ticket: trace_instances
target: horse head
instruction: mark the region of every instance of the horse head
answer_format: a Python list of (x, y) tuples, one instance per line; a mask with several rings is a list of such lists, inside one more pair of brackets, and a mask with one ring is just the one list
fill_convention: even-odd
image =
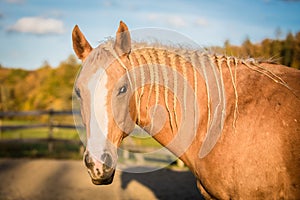
[(82, 60), (83, 65), (75, 84), (75, 91), (81, 102), (81, 116), (86, 129), (87, 139), (86, 150), (84, 154), (84, 162), (87, 168), (93, 183), (99, 185), (112, 183), (117, 161), (117, 149), (123, 139), (133, 130), (135, 125), (134, 121), (135, 117), (135, 104), (131, 97), (131, 86), (130, 79), (126, 76), (127, 70), (126, 66), (129, 66), (128, 58), (131, 48), (131, 39), (126, 25), (121, 20), (115, 39), (100, 45), (96, 48), (92, 48), (79, 28), (75, 26), (72, 33), (73, 47), (78, 58)]

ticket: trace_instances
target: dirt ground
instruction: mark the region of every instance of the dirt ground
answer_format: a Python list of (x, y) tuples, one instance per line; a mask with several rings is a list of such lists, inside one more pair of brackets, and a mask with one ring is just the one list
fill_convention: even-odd
[(92, 184), (87, 173), (82, 161), (67, 160), (25, 159), (0, 159), (0, 200), (4, 199), (11, 200), (23, 200), (28, 199), (33, 200), (37, 199), (50, 200), (83, 200), (87, 199), (91, 200), (102, 199), (108, 200), (112, 199), (121, 200), (137, 200), (141, 199), (145, 200), (158, 199), (202, 199), (200, 194), (197, 189), (195, 179), (189, 171), (178, 171), (167, 169), (163, 169), (148, 173), (140, 174), (116, 172), (114, 180), (111, 185), (103, 186), (96, 186)]

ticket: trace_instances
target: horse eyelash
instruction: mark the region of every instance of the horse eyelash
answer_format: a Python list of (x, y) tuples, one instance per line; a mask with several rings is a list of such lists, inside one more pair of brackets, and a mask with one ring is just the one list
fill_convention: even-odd
[(81, 98), (80, 91), (78, 88), (75, 88), (75, 92), (78, 98)]

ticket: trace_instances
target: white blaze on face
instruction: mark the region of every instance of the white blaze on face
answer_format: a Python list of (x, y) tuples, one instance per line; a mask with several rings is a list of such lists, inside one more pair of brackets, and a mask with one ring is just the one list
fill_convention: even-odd
[(106, 110), (107, 105), (106, 101), (108, 92), (106, 87), (107, 83), (107, 75), (104, 69), (101, 68), (93, 75), (88, 83), (88, 88), (90, 92), (91, 98), (90, 107), (91, 105), (90, 114), (90, 136), (87, 140), (87, 148), (90, 154), (92, 154), (94, 158), (98, 159), (100, 161), (101, 156), (104, 152), (105, 147), (107, 138), (108, 130), (108, 121), (107, 108)]

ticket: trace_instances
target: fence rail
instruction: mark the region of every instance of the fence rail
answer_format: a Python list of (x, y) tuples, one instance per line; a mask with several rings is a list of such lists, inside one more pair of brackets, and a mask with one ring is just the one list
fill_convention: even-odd
[[(21, 143), (37, 143), (42, 141), (48, 143), (48, 150), (50, 153), (53, 152), (53, 144), (55, 141), (66, 142), (78, 142), (79, 146), (81, 143), (80, 153), (81, 155), (83, 152), (82, 142), (68, 139), (55, 139), (53, 136), (53, 128), (71, 129), (75, 129), (79, 127), (72, 124), (64, 124), (56, 123), (52, 120), (54, 116), (71, 115), (75, 114), (78, 115), (81, 113), (79, 111), (75, 111), (67, 110), (63, 111), (47, 110), (37, 110), (35, 111), (16, 111), (0, 112), (0, 144), (3, 143), (8, 143), (12, 144)], [(23, 139), (25, 138), (13, 139), (5, 139), (1, 137), (1, 133), (4, 131), (11, 131), (23, 129), (36, 129), (39, 128), (48, 128), (48, 137), (44, 138), (31, 138)], [(44, 115), (48, 116), (48, 123), (32, 124), (10, 125), (2, 125), (1, 120), (22, 117), (37, 117)], [(156, 148), (144, 146), (128, 145), (122, 144), (122, 148), (127, 150), (130, 152), (151, 152), (156, 150)], [(136, 159), (140, 162), (144, 162), (145, 158), (144, 157), (140, 157)], [(129, 159), (129, 154), (127, 155), (123, 155), (124, 158)], [(178, 161), (178, 166), (182, 166), (182, 162)], [(84, 128), (85, 127), (80, 127), (80, 128)]]
[(32, 124), (28, 125), (4, 125), (0, 126), (0, 130), (2, 131), (6, 131), (22, 129), (26, 129), (43, 128), (50, 128), (48, 127), (54, 128), (58, 128), (71, 129), (75, 129), (76, 127), (75, 125), (59, 124)]
[[(32, 111), (14, 111), (0, 112), (0, 143), (13, 143), (13, 144), (21, 142), (21, 143), (28, 142), (30, 143), (47, 142), (48, 146), (48, 151), (51, 152), (53, 151), (53, 143), (57, 141), (64, 142), (68, 141), (69, 142), (74, 142), (74, 140), (68, 139), (55, 139), (53, 136), (53, 128), (72, 129), (76, 129), (76, 126), (73, 124), (65, 124), (55, 123), (53, 119), (56, 116), (70, 115), (77, 114), (79, 115), (81, 113), (79, 111), (65, 110), (61, 111), (51, 110), (36, 110)], [(12, 131), (26, 129), (37, 129), (40, 128), (47, 128), (48, 136), (45, 138), (29, 138), (23, 139), (25, 138), (13, 139), (6, 139), (2, 138), (2, 132), (8, 131)], [(1, 121), (5, 119), (15, 119), (25, 117), (38, 117), (43, 115), (48, 116), (47, 122), (45, 123), (25, 124), (3, 125)]]
[(39, 116), (46, 115), (48, 115), (49, 116), (48, 123), (19, 125), (1, 125), (0, 123), (0, 131), (5, 131), (23, 129), (44, 128), (49, 128), (49, 132), (51, 133), (51, 129), (54, 128), (75, 129), (76, 127), (75, 125), (71, 124), (58, 124), (53, 122), (52, 117), (54, 116), (71, 115), (76, 114), (80, 114), (80, 112), (78, 111), (72, 111), (68, 110), (64, 111), (46, 110), (38, 110), (36, 111), (14, 111), (0, 112), (0, 120), (2, 119), (16, 117)]
[(80, 114), (80, 111), (75, 110), (77, 111), (67, 110), (63, 111), (47, 110), (36, 110), (34, 111), (10, 111), (0, 112), (0, 119), (3, 118), (13, 117), (30, 116), (50, 115), (65, 115)]

